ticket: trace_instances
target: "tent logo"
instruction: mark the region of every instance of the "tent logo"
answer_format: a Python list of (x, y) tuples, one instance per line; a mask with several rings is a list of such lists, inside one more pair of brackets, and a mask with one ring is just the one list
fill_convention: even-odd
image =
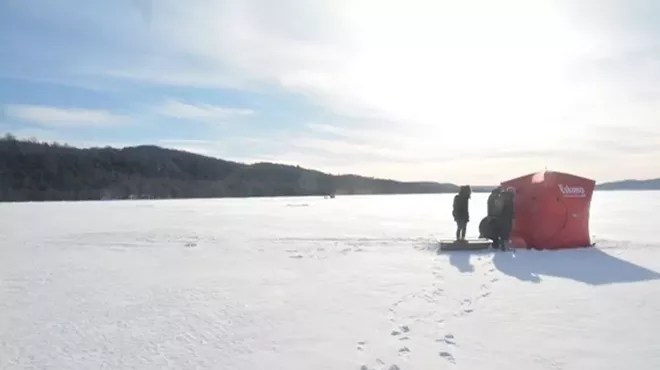
[(580, 186), (574, 186), (572, 187), (567, 185), (559, 184), (558, 186), (562, 194), (563, 195), (567, 197), (584, 197), (586, 196), (586, 192), (584, 188)]

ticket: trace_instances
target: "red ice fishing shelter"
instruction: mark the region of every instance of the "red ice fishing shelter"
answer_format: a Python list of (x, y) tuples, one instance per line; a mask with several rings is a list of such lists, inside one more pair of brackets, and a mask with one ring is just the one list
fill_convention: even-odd
[(551, 249), (573, 248), (591, 246), (589, 227), (590, 206), (595, 186), (595, 181), (590, 179), (562, 172), (545, 171), (516, 178), (500, 183), (504, 188), (509, 187), (516, 189), (515, 207), (516, 221), (511, 237), (515, 244), (524, 244), (520, 247)]

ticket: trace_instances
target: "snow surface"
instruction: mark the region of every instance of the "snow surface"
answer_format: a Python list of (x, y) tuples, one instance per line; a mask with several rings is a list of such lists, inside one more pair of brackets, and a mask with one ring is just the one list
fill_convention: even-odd
[[(452, 237), (451, 195), (347, 196), (334, 199), (295, 198), (0, 204), (0, 369), (362, 369), (660, 369), (660, 242), (656, 240), (660, 199), (659, 192), (597, 192), (592, 207), (592, 230), (599, 247), (563, 252), (520, 251), (513, 253), (438, 252), (436, 239)], [(476, 235), (478, 222), (485, 212), (486, 194), (473, 196), (468, 234)]]

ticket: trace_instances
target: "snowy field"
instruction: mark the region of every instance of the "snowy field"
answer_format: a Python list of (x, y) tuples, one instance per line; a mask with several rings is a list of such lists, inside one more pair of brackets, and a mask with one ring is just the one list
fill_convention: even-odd
[[(434, 369), (523, 370), (546, 369), (660, 369), (660, 243), (657, 239), (660, 192), (598, 192), (593, 196), (591, 229), (599, 248), (557, 252), (524, 251), (500, 253), (438, 253), (436, 239), (452, 237), (451, 195), (355, 196), (332, 199), (300, 198), (0, 204), (0, 369), (280, 369), (285, 370)], [(476, 237), (478, 222), (485, 213), (486, 194), (475, 194), (471, 203), (472, 220), (467, 233)]]

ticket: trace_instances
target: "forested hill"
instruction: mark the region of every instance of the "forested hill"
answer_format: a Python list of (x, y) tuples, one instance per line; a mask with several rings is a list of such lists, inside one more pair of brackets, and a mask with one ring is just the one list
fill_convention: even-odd
[(83, 149), (52, 143), (18, 140), (9, 134), (0, 140), (0, 201), (80, 200), (146, 198), (189, 198), (350, 194), (438, 193), (457, 192), (457, 185), (428, 182), (401, 182), (350, 175), (332, 175), (295, 166), (266, 163), (248, 165), (156, 146), (141, 146), (118, 149), (109, 147)]

